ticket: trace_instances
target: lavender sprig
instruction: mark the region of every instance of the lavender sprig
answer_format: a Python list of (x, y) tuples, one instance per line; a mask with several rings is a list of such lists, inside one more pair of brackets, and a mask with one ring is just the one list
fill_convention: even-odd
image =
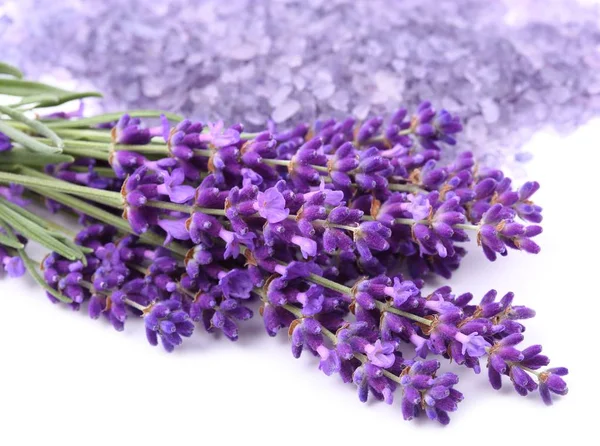
[[(529, 200), (540, 185), (531, 181), (516, 191), (500, 171), (477, 168), (470, 153), (460, 154), (452, 163), (439, 163), (441, 144), (453, 144), (461, 127), (457, 118), (425, 102), (409, 120), (406, 110), (398, 110), (387, 122), (377, 117), (358, 126), (352, 118), (300, 126), (285, 132), (244, 133), (241, 124), (227, 128), (221, 123), (206, 125), (184, 120), (171, 130), (163, 117), (160, 127), (146, 128), (139, 119), (113, 115), (101, 117), (116, 123), (111, 132), (89, 128), (105, 121), (72, 115), (48, 123), (64, 141), (65, 151), (78, 159), (48, 167), (45, 174), (21, 165), (13, 172), (0, 172), (0, 182), (19, 184), (45, 198), (51, 210), (75, 210), (86, 227), (71, 241), (46, 228), (36, 217), (29, 219), (9, 202), (0, 204), (9, 221), (4, 240), (17, 246), (17, 253), (31, 271), (32, 265), (15, 233), (45, 242), (54, 251), (43, 262), (44, 286), (53, 302), (63, 301), (76, 310), (86, 301), (91, 318), (107, 318), (116, 330), (123, 330), (130, 314), (144, 317), (148, 341), (171, 352), (193, 333), (197, 322), (208, 332), (219, 331), (234, 342), (239, 336), (238, 323), (254, 316), (253, 301), (261, 300), (259, 311), (269, 336), (287, 327), (294, 357), (307, 350), (320, 358), (319, 368), (328, 375), (339, 373), (344, 381), (356, 384), (360, 401), (373, 397), (391, 404), (399, 391), (405, 420), (424, 414), (445, 424), (464, 396), (454, 388), (459, 379), (452, 373), (438, 374), (438, 355), (479, 372), (484, 360), (492, 387), (500, 388), (503, 376), (509, 377), (519, 395), (538, 389), (547, 404), (551, 393), (566, 394), (565, 368), (541, 369), (550, 363), (539, 347), (517, 348), (523, 340), (521, 320), (534, 316), (533, 310), (512, 304), (512, 292), (497, 301), (492, 290), (475, 306), (469, 293), (455, 296), (447, 286), (422, 295), (423, 278), (430, 270), (446, 277), (457, 267), (465, 250), (456, 244), (468, 239), (467, 231), (473, 231), (490, 261), (512, 249), (536, 253), (540, 248), (531, 240), (542, 228), (522, 222), (540, 223), (542, 210)], [(34, 140), (45, 145), (44, 134), (28, 129)], [(22, 123), (8, 121), (9, 128), (24, 130)], [(405, 280), (398, 270), (406, 269), (415, 280)], [(411, 353), (400, 354), (401, 345), (411, 345)]]

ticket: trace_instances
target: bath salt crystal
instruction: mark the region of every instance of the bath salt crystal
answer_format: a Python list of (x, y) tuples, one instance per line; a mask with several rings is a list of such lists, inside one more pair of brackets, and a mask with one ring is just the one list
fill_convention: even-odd
[[(163, 108), (194, 118), (244, 122), (248, 131), (261, 130), (271, 118), (282, 128), (319, 118), (340, 117), (351, 112), (360, 121), (377, 114), (389, 114), (399, 107), (412, 108), (425, 99), (462, 117), (466, 130), (453, 150), (472, 149), (479, 159), (518, 159), (519, 147), (536, 131), (548, 125), (565, 132), (600, 113), (600, 7), (576, 0), (501, 0), (489, 3), (479, 0), (404, 0), (399, 2), (340, 0), (263, 0), (206, 0), (199, 2), (172, 0), (150, 3), (145, 0), (106, 0), (99, 2), (40, 0), (5, 0), (0, 3), (0, 58), (21, 68), (29, 78), (69, 83), (71, 88), (96, 89), (105, 94), (103, 102), (88, 101), (88, 109)], [(492, 142), (503, 151), (486, 157)]]

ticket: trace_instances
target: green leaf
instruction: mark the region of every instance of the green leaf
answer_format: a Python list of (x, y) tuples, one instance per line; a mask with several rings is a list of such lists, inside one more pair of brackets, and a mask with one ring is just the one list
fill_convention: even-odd
[(37, 133), (50, 139), (59, 150), (62, 150), (64, 145), (62, 140), (55, 132), (39, 121), (29, 118), (22, 113), (9, 107), (0, 105), (0, 112), (8, 116), (18, 122), (25, 124)]
[(76, 157), (82, 157), (91, 158), (104, 161), (108, 161), (109, 156), (108, 152), (103, 152), (96, 150), (77, 147), (68, 146), (63, 149), (64, 153), (70, 154)]
[(3, 62), (0, 62), (0, 74), (4, 74), (12, 76), (19, 79), (23, 78), (23, 75), (21, 71), (17, 68), (13, 66)]
[[(0, 244), (6, 246), (16, 249), (20, 249), (24, 248), (24, 245), (17, 240), (16, 242), (12, 239), (6, 235), (2, 233), (0, 233)], [(1, 224), (0, 228), (2, 228)]]
[(61, 95), (50, 94), (34, 95), (25, 97), (19, 102), (10, 106), (14, 108), (30, 104), (36, 104), (34, 108), (38, 109), (43, 108), (57, 106), (77, 99), (81, 99), (91, 97), (102, 97), (102, 94), (95, 92), (82, 92), (80, 93), (72, 93)]
[(53, 101), (57, 102), (60, 100), (60, 96), (57, 94), (42, 94), (38, 95), (25, 96), (21, 101), (10, 105), (10, 107), (15, 108), (22, 107), (20, 106), (31, 104), (37, 104), (48, 101)]
[[(52, 221), (39, 216), (30, 211), (11, 202), (0, 196), (0, 203), (40, 226), (48, 229), (48, 234), (70, 247), (75, 251), (80, 252), (82, 257), (82, 262), (86, 265), (87, 261), (84, 255), (95, 251), (93, 249), (78, 245), (72, 240), (76, 234), (66, 230), (63, 226)], [(65, 234), (71, 234), (69, 236)]]
[[(94, 172), (104, 177), (112, 178), (116, 178), (116, 174), (114, 170), (110, 167), (98, 167), (94, 166)], [(81, 172), (85, 173), (89, 171), (88, 167), (84, 166), (79, 166), (73, 165), (69, 167), (69, 171)]]
[(53, 147), (45, 144), (0, 120), (0, 132), (4, 133), (8, 137), (15, 142), (19, 143), (35, 152), (46, 153), (60, 153), (61, 149), (57, 147)]
[(27, 209), (17, 205), (13, 203), (2, 197), (0, 197), (0, 203), (40, 226), (54, 230), (54, 232), (61, 230), (63, 230), (62, 226), (50, 220), (48, 220), (35, 214)]
[[(86, 157), (106, 161), (109, 159), (109, 144), (105, 143), (101, 145), (97, 143), (85, 141), (80, 141), (74, 140), (70, 141), (64, 140), (63, 154), (72, 155), (76, 157)], [(46, 138), (37, 138), (37, 140), (44, 143), (48, 141)]]
[(24, 98), (19, 102), (11, 106), (18, 107), (29, 104), (37, 104), (35, 108), (41, 108), (55, 106), (74, 100), (89, 97), (102, 97), (102, 94), (98, 92), (74, 92), (51, 86), (46, 84), (18, 79), (4, 78), (0, 77), (0, 95), (6, 95)]
[(40, 179), (40, 175), (32, 176), (31, 172), (40, 173), (24, 167), (20, 171), (26, 171), (29, 175), (22, 175), (5, 172), (0, 172), (0, 183), (7, 184), (11, 183), (24, 185), (29, 188), (33, 186), (63, 192), (74, 195), (78, 195), (90, 200), (98, 201), (106, 205), (117, 207), (122, 207), (123, 200), (120, 193), (116, 192), (92, 188), (74, 184), (44, 175)]
[(38, 243), (70, 260), (81, 260), (84, 254), (75, 250), (56, 239), (44, 228), (31, 221), (4, 205), (0, 203), (0, 218), (8, 223), (14, 229), (20, 233), (25, 237)]
[(48, 126), (55, 129), (62, 128), (83, 128), (96, 126), (96, 125), (105, 123), (118, 121), (125, 113), (133, 117), (157, 118), (164, 114), (170, 121), (179, 122), (184, 119), (182, 116), (168, 112), (156, 110), (133, 110), (133, 111), (109, 113), (87, 118), (52, 122), (48, 123)]
[(35, 154), (28, 150), (22, 149), (17, 149), (13, 148), (11, 151), (0, 153), (0, 164), (21, 164), (30, 166), (43, 167), (49, 164), (70, 163), (74, 162), (75, 159), (70, 155), (54, 153), (37, 153)]
[(87, 259), (84, 254), (94, 253), (94, 249), (82, 246), (77, 244), (69, 237), (63, 233), (56, 231), (48, 231), (51, 235), (73, 249), (73, 250), (78, 251), (82, 253), (82, 263), (87, 267)]
[(47, 95), (62, 96), (72, 93), (71, 92), (55, 87), (40, 83), (18, 79), (12, 79), (0, 78), (0, 94), (19, 97)]
[(15, 249), (23, 249), (24, 245), (20, 241), (8, 223), (1, 218), (0, 219), (0, 228), (4, 230), (4, 234), (0, 232), (0, 238), (2, 241), (0, 242), (6, 246), (11, 247)]
[(50, 121), (47, 122), (60, 136), (76, 140), (83, 140), (101, 142), (110, 143), (112, 142), (112, 138), (109, 131), (105, 130), (85, 129), (79, 129), (57, 128), (52, 125)]

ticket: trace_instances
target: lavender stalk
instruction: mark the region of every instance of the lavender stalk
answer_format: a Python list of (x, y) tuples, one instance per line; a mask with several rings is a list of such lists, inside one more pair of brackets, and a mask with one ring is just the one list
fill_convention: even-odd
[[(550, 362), (537, 345), (521, 349), (523, 320), (534, 316), (533, 309), (513, 304), (512, 292), (499, 299), (492, 289), (475, 305), (470, 294), (454, 295), (448, 286), (423, 294), (424, 279), (431, 271), (448, 278), (466, 252), (460, 245), (472, 230), (490, 261), (512, 249), (535, 253), (540, 249), (532, 239), (540, 230), (541, 210), (530, 199), (540, 185), (532, 181), (515, 190), (499, 170), (478, 168), (468, 152), (449, 162), (440, 162), (442, 145), (454, 143), (461, 126), (459, 119), (424, 102), (411, 117), (401, 108), (388, 119), (374, 118), (359, 125), (352, 119), (320, 122), (281, 132), (272, 128), (255, 134), (244, 133), (240, 124), (227, 128), (221, 123), (204, 124), (183, 119), (172, 129), (165, 115), (156, 127), (146, 127), (138, 117), (110, 115), (82, 119), (79, 112), (49, 117), (43, 121), (64, 143), (65, 162), (43, 166), (45, 173), (16, 161), (27, 148), (22, 134), (39, 144), (53, 143), (53, 138), (24, 121), (1, 120), (10, 131), (0, 141), (0, 148), (8, 154), (0, 175), (6, 201), (0, 201), (2, 261), (17, 275), (27, 268), (36, 280), (42, 280), (24, 249), (27, 239), (42, 241), (52, 252), (42, 263), (44, 285), (52, 302), (62, 302), (77, 310), (86, 302), (90, 318), (105, 318), (118, 330), (123, 330), (129, 316), (143, 316), (148, 342), (171, 352), (200, 325), (208, 332), (219, 332), (235, 342), (239, 336), (239, 323), (254, 317), (254, 301), (258, 301), (266, 332), (272, 336), (287, 328), (294, 357), (307, 350), (320, 359), (319, 368), (328, 375), (339, 374), (344, 381), (355, 383), (361, 402), (370, 396), (391, 404), (398, 394), (405, 420), (424, 415), (445, 424), (464, 396), (455, 388), (459, 379), (452, 373), (439, 374), (440, 362), (433, 355), (479, 372), (485, 363), (491, 385), (498, 389), (506, 375), (521, 396), (538, 389), (545, 403), (551, 403), (550, 393), (566, 394), (565, 368), (542, 369)], [(22, 187), (45, 199), (50, 210), (77, 212), (84, 227), (71, 241), (45, 221), (18, 206), (27, 204)], [(158, 116), (156, 111), (140, 111), (139, 116)]]

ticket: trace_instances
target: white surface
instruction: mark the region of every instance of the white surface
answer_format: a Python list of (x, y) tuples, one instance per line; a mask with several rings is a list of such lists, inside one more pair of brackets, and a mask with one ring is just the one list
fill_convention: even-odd
[(500, 292), (515, 291), (516, 300), (537, 309), (537, 317), (528, 322), (527, 343), (542, 343), (554, 366), (568, 366), (570, 394), (546, 408), (536, 394), (523, 399), (514, 392), (508, 382), (500, 393), (489, 387), (485, 372), (478, 376), (462, 370), (459, 388), (466, 396), (446, 429), (426, 420), (403, 422), (398, 399), (392, 407), (379, 402), (359, 403), (353, 386), (319, 372), (315, 360), (307, 355), (296, 361), (291, 355), (285, 332), (273, 340), (263, 333), (259, 318), (242, 325), (240, 341), (235, 343), (200, 332), (171, 356), (147, 344), (139, 321), (130, 321), (124, 333), (117, 333), (104, 321), (91, 321), (86, 316), (49, 303), (31, 279), (0, 281), (0, 445), (60, 444), (65, 445), (127, 444), (270, 444), (407, 444), (441, 442), (447, 446), (480, 440), (486, 444), (543, 444), (551, 440), (584, 438), (597, 430), (590, 416), (597, 411), (597, 352), (598, 278), (598, 180), (600, 121), (593, 122), (566, 139), (541, 133), (529, 144), (535, 159), (527, 166), (528, 178), (540, 180), (542, 187), (535, 200), (544, 207), (544, 232), (538, 239), (543, 251), (537, 256), (515, 252), (490, 264), (474, 245), (451, 284), (457, 292), (470, 291), (479, 297), (492, 286)]

